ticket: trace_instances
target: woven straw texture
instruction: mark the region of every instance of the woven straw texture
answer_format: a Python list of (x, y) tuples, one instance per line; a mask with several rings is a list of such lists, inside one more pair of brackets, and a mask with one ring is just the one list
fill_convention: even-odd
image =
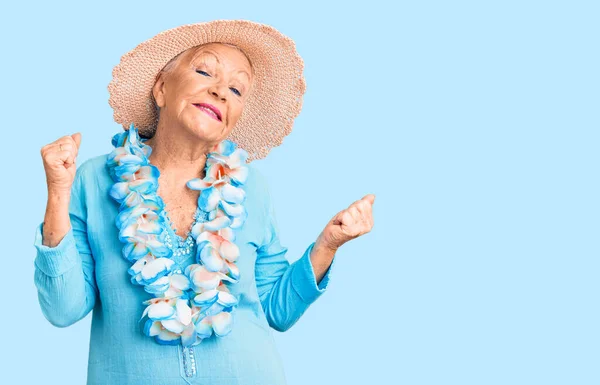
[(184, 25), (164, 31), (145, 41), (121, 57), (120, 63), (113, 68), (112, 80), (108, 86), (110, 106), (114, 109), (114, 120), (127, 130), (132, 122), (143, 137), (152, 137), (157, 127), (158, 115), (151, 93), (157, 74), (173, 57), (192, 47), (212, 42), (233, 44), (240, 48), (251, 60), (255, 73), (254, 84), (238, 122), (227, 138), (248, 152), (247, 162), (266, 157), (271, 148), (281, 145), (285, 136), (291, 133), (294, 121), (302, 107), (302, 98), (306, 88), (303, 72), (304, 64), (296, 49), (294, 42), (271, 26), (245, 20), (216, 20), (208, 22)]

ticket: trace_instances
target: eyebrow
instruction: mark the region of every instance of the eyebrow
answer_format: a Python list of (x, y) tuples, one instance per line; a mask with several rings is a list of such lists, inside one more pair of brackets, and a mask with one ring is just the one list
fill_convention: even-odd
[[(221, 64), (217, 55), (215, 52), (208, 50), (203, 50), (198, 53), (196, 53), (192, 60), (193, 61), (194, 61), (200, 56), (205, 53), (212, 55), (216, 59), (217, 63)], [(246, 71), (242, 69), (235, 72), (240, 72), (246, 75), (249, 80), (250, 78), (250, 74)]]
[(214, 52), (207, 50), (203, 50), (201, 51), (195, 55), (194, 59), (195, 59), (205, 53), (209, 54), (215, 57), (216, 61), (220, 64), (220, 62), (218, 56)]

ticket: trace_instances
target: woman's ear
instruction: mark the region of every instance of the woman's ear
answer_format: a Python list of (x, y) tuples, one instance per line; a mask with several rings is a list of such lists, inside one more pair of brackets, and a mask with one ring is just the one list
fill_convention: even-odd
[(152, 94), (156, 103), (157, 107), (162, 108), (163, 108), (165, 103), (164, 88), (164, 73), (161, 71), (157, 77), (157, 79), (152, 89)]

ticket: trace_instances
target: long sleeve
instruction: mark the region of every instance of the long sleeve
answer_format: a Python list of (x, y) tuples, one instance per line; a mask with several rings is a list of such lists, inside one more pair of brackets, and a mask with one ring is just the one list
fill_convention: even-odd
[(43, 222), (37, 226), (35, 236), (34, 245), (37, 250), (35, 259), (34, 282), (38, 292), (38, 300), (45, 318), (53, 325), (59, 327), (68, 327), (83, 318), (93, 309), (98, 292), (94, 276), (94, 262), (88, 241), (86, 221), (87, 217), (82, 178), (84, 168), (80, 167), (77, 171), (75, 179), (72, 187), (69, 211), (70, 216), (71, 228), (57, 246), (49, 247), (42, 244)]
[(310, 254), (316, 242), (309, 245), (302, 256), (291, 265), (286, 258), (287, 248), (280, 244), (277, 222), (274, 207), (266, 183), (264, 187), (265, 211), (265, 241), (257, 250), (257, 258), (255, 269), (256, 283), (259, 297), (269, 325), (274, 329), (281, 332), (285, 331), (294, 325), (311, 304), (325, 292), (330, 279), (330, 275), (335, 263), (335, 257), (322, 280), (317, 284), (310, 258)]

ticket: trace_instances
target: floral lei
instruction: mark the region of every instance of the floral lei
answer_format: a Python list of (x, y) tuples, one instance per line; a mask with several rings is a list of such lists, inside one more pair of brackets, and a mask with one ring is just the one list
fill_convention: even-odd
[(164, 208), (164, 201), (157, 195), (159, 170), (148, 161), (152, 148), (144, 143), (133, 123), (128, 130), (114, 135), (111, 142), (115, 148), (108, 157), (106, 165), (114, 182), (109, 195), (121, 204), (116, 220), (120, 241), (124, 243), (122, 251), (123, 257), (134, 264), (128, 269), (133, 284), (141, 285), (155, 297), (143, 302), (146, 307), (140, 320), (146, 317), (142, 332), (160, 344), (194, 346), (214, 334), (220, 338), (230, 333), (233, 322), (232, 310), (239, 304), (237, 298), (229, 292), (226, 283), (238, 283), (241, 274), (235, 262), (239, 256), (239, 249), (234, 242), (235, 236), (233, 229), (241, 227), (247, 218), (247, 212), (242, 204), (245, 199), (245, 192), (242, 186), (247, 179), (248, 169), (245, 165), (248, 153), (229, 140), (225, 140), (216, 145), (207, 155), (204, 179), (196, 178), (186, 182), (189, 189), (201, 191), (198, 201), (198, 207), (208, 214), (208, 221), (194, 224), (191, 233), (198, 247), (195, 256), (195, 262), (182, 271), (175, 264), (172, 251), (165, 243), (166, 225), (161, 213)]

